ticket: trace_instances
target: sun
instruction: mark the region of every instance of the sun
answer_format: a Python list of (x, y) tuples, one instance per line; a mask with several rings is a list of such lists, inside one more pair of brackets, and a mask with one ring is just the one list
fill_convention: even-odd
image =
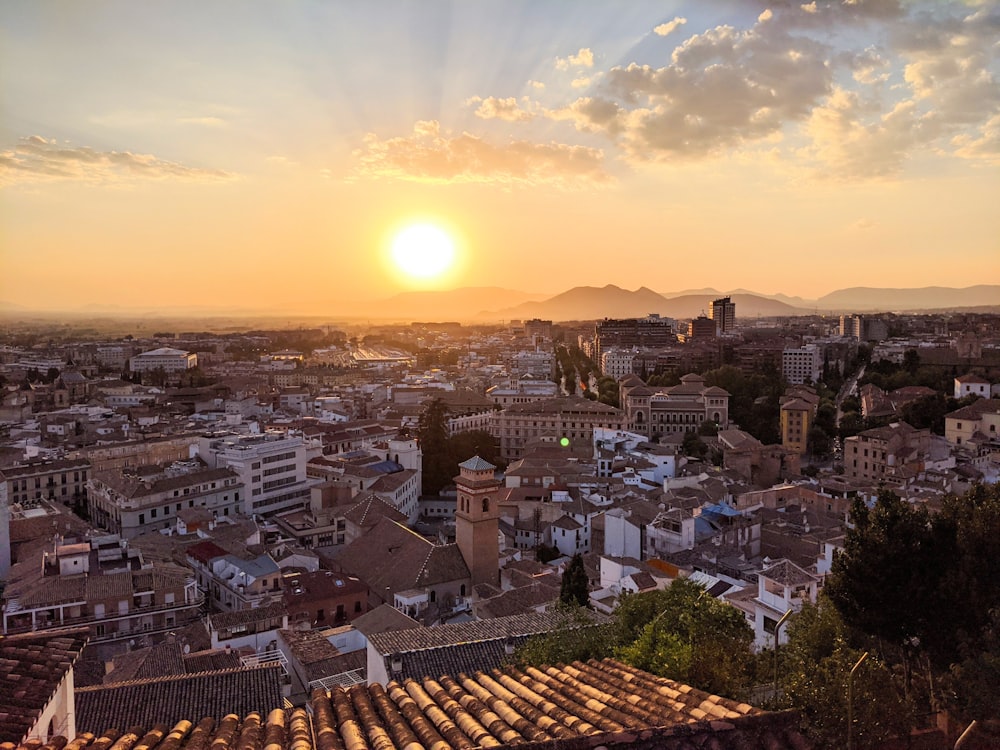
[(448, 234), (438, 227), (430, 224), (414, 224), (400, 230), (394, 237), (391, 247), (391, 257), (398, 270), (410, 277), (423, 280), (429, 280), (441, 276), (451, 268), (455, 259), (455, 249), (454, 242)]

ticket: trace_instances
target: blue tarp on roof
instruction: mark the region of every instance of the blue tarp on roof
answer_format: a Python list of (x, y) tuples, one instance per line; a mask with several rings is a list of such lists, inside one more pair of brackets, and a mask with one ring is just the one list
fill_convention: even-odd
[(399, 472), (403, 470), (403, 467), (399, 464), (390, 460), (387, 460), (374, 463), (367, 467), (381, 474), (389, 474)]
[(739, 516), (740, 512), (725, 504), (720, 502), (703, 508), (702, 513), (713, 513), (719, 515), (731, 517)]

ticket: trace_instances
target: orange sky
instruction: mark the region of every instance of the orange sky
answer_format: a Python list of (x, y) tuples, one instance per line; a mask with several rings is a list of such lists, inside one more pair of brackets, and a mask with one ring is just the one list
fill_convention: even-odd
[[(960, 286), (1000, 282), (1000, 101), (996, 37), (998, 2), (819, 2), (772, 9), (762, 2), (578, 2), (570, 14), (558, 2), (437, 3), (38, 2), (0, 5), (0, 303), (33, 309), (74, 309), (95, 304), (162, 310), (190, 306), (332, 314), (415, 287), (495, 286), (554, 294), (576, 285), (646, 286), (662, 293), (706, 286), (815, 297), (846, 286)], [(451, 273), (429, 284), (397, 274), (386, 264), (392, 232), (412, 221), (434, 222), (453, 235), (459, 259)]]

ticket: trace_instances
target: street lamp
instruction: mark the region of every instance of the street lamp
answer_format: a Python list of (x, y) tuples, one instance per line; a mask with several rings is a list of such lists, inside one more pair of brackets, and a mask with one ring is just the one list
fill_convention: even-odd
[(864, 652), (852, 669), (850, 671), (848, 681), (848, 707), (847, 750), (852, 750), (853, 746), (853, 681), (855, 673), (861, 665), (868, 657), (868, 652)]

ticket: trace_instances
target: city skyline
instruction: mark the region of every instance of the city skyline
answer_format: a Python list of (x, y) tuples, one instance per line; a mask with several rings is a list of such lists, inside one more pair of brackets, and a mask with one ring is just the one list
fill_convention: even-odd
[[(319, 314), (410, 290), (491, 286), (552, 295), (576, 286), (648, 287), (661, 293), (703, 287), (818, 297), (839, 288), (954, 286), (1000, 283), (1000, 223), (995, 210), (1000, 161), (1000, 84), (998, 78), (998, 2), (714, 2), (573, 3), (524, 2), (331, 4), (52, 2), (0, 5), (0, 189), (3, 250), (0, 301), (26, 309), (78, 309), (90, 305), (234, 308)], [(425, 278), (394, 262), (393, 237), (414, 223), (435, 226), (454, 243), (454, 263)]]

